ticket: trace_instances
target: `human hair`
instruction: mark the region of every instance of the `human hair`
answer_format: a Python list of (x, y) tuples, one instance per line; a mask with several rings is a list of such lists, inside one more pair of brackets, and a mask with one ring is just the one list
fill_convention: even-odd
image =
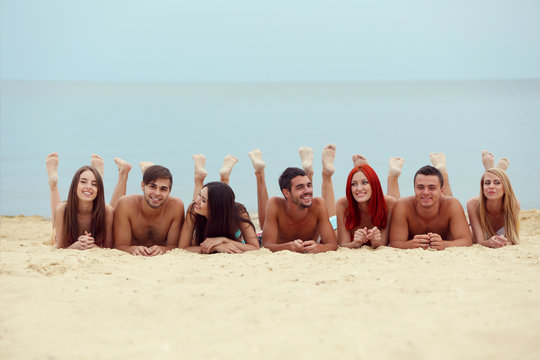
[(444, 183), (443, 177), (440, 171), (436, 168), (432, 166), (428, 165), (421, 167), (415, 174), (413, 181), (414, 184), (418, 174), (419, 175), (432, 176), (434, 175), (438, 177), (440, 182), (441, 188), (443, 187)]
[(288, 168), (284, 170), (284, 171), (279, 178), (278, 183), (279, 181), (280, 190), (286, 189), (290, 191), (291, 191), (291, 180), (298, 176), (306, 176), (306, 175), (305, 171), (299, 168), (293, 167), (288, 167)]
[(190, 206), (189, 214), (194, 215), (195, 229), (194, 229), (196, 245), (200, 245), (207, 237), (217, 237), (222, 236), (231, 239), (236, 239), (235, 233), (240, 227), (241, 223), (247, 223), (255, 229), (255, 227), (249, 219), (249, 215), (245, 218), (247, 211), (244, 205), (235, 202), (235, 194), (230, 186), (222, 182), (210, 182), (203, 186), (208, 189), (208, 197), (207, 201), (208, 207), (208, 213), (207, 217), (197, 214), (193, 210), (193, 206)]
[(90, 231), (91, 235), (94, 239), (95, 244), (101, 247), (103, 246), (105, 235), (105, 222), (106, 206), (104, 196), (104, 188), (102, 178), (99, 172), (93, 166), (83, 166), (74, 174), (69, 191), (64, 216), (65, 229), (64, 230), (67, 240), (68, 246), (76, 242), (80, 233), (80, 230), (77, 218), (79, 206), (79, 199), (77, 195), (77, 189), (81, 174), (87, 170), (92, 172), (96, 178), (97, 186), (97, 195), (93, 201)]
[(491, 173), (499, 178), (503, 187), (504, 193), (502, 200), (502, 209), (504, 216), (504, 223), (505, 235), (512, 244), (516, 244), (519, 243), (519, 206), (509, 179), (505, 171), (497, 168), (491, 168), (486, 171), (481, 178), (480, 185), (480, 203), (477, 210), (480, 221), (480, 224), (485, 238), (488, 239), (495, 235), (497, 230), (493, 228), (492, 220), (490, 222), (490, 216), (487, 210), (487, 199), (484, 194), (484, 178), (486, 173)]
[(154, 181), (158, 179), (169, 179), (170, 183), (169, 190), (172, 189), (173, 181), (172, 175), (169, 170), (165, 167), (158, 165), (152, 165), (145, 170), (143, 176), (143, 184), (147, 185)]
[(345, 225), (347, 230), (351, 230), (360, 225), (361, 219), (360, 210), (358, 204), (354, 198), (351, 189), (352, 179), (355, 174), (360, 171), (364, 173), (371, 187), (371, 196), (368, 202), (368, 211), (374, 225), (380, 228), (385, 228), (387, 224), (387, 206), (379, 179), (376, 173), (368, 164), (354, 167), (350, 172), (347, 179), (346, 188), (347, 207), (345, 213)]

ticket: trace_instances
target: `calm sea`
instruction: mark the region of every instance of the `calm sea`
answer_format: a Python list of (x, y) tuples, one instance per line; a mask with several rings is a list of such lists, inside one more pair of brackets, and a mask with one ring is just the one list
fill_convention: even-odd
[(73, 173), (82, 165), (88, 164), (92, 153), (100, 154), (106, 161), (105, 176), (106, 199), (109, 199), (118, 177), (113, 157), (121, 157), (134, 165), (128, 183), (128, 193), (139, 193), (141, 178), (138, 161), (146, 160), (169, 167), (175, 177), (172, 193), (187, 202), (191, 199), (193, 188), (193, 153), (204, 153), (207, 158), (208, 181), (220, 179), (218, 174), (224, 155), (233, 154), (239, 158), (230, 182), (238, 198), (251, 210), (256, 210), (256, 184), (252, 166), (246, 153), (259, 147), (267, 164), (267, 182), (270, 195), (279, 195), (277, 180), (281, 171), (288, 166), (301, 166), (297, 147), (310, 146), (315, 152), (315, 190), (320, 195), (320, 152), (327, 143), (337, 144), (336, 170), (334, 181), (336, 196), (344, 196), (346, 175), (352, 166), (351, 157), (354, 153), (364, 154), (378, 173), (385, 189), (389, 156), (400, 156), (406, 159), (400, 182), (402, 196), (413, 194), (412, 177), (418, 168), (429, 163), (429, 152), (446, 152), (451, 185), (455, 195), (462, 203), (479, 192), (479, 180), (483, 170), (479, 155), (482, 149), (488, 149), (498, 157), (508, 157), (511, 163), (508, 173), (523, 208), (540, 208), (540, 173), (538, 141), (540, 126), (540, 80), (518, 81), (401, 83), (302, 83), (194, 84), (42, 83), (1, 82), (0, 106), (1, 174), (0, 215), (50, 215), (48, 186), (44, 160), (48, 153), (55, 151), (60, 155), (59, 178), (60, 195), (65, 199)]

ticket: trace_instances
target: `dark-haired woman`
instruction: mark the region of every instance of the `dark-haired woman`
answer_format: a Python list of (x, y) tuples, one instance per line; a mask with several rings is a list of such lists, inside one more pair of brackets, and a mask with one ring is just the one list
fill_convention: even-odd
[(105, 204), (103, 182), (100, 173), (93, 166), (83, 166), (74, 175), (70, 188), (67, 201), (59, 204), (56, 208), (54, 214), (54, 228), (56, 232), (56, 244), (57, 248), (87, 249), (95, 247), (112, 247), (113, 241), (112, 237), (113, 209), (110, 205)]
[(245, 207), (241, 204), (236, 202), (233, 190), (225, 182), (209, 182), (201, 189), (193, 203), (188, 207), (185, 220), (180, 237), (179, 248), (190, 251), (208, 254), (217, 252), (230, 253), (242, 253), (246, 251), (259, 249), (259, 244), (255, 232), (255, 228), (249, 217)]

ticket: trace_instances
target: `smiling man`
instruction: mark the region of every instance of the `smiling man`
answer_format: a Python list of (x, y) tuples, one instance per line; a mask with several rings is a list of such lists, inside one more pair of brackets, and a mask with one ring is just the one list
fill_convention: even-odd
[(304, 170), (297, 168), (287, 168), (279, 178), (279, 184), (284, 198), (272, 197), (267, 204), (266, 217), (263, 230), (263, 245), (272, 251), (288, 250), (301, 253), (317, 253), (337, 249), (337, 241), (328, 217), (326, 205), (322, 198), (313, 197), (312, 184)]
[(184, 218), (184, 209), (183, 202), (178, 198), (169, 196), (172, 185), (172, 176), (169, 170), (162, 166), (154, 165), (149, 167), (144, 171), (143, 180), (141, 184), (143, 195), (135, 195), (125, 196), (120, 199), (114, 213), (114, 242), (116, 248), (125, 251), (134, 255), (153, 256), (162, 254), (166, 251), (177, 247), (180, 233)]
[(432, 166), (424, 166), (417, 171), (414, 178), (414, 186), (415, 196), (401, 198), (396, 202), (393, 212), (390, 230), (390, 246), (406, 249), (417, 248), (442, 250), (450, 246), (472, 246), (471, 236), (462, 206), (456, 198), (442, 196), (443, 182), (443, 177), (439, 170)]

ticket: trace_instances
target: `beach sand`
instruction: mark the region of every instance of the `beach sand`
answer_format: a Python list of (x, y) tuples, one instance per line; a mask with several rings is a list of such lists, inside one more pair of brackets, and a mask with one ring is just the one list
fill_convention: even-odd
[(0, 229), (0, 359), (168, 359), (187, 358), (222, 359), (254, 358), (345, 359), (389, 358), (408, 359), (540, 359), (540, 210), (522, 211), (521, 245), (490, 249), (477, 245), (467, 248), (450, 248), (443, 251), (401, 250), (391, 248), (348, 250), (311, 255), (286, 252), (272, 253), (265, 249), (240, 255), (201, 255), (175, 250), (154, 258), (137, 257), (112, 249), (59, 250), (47, 245), (51, 231), (50, 220), (38, 217), (1, 217)]

